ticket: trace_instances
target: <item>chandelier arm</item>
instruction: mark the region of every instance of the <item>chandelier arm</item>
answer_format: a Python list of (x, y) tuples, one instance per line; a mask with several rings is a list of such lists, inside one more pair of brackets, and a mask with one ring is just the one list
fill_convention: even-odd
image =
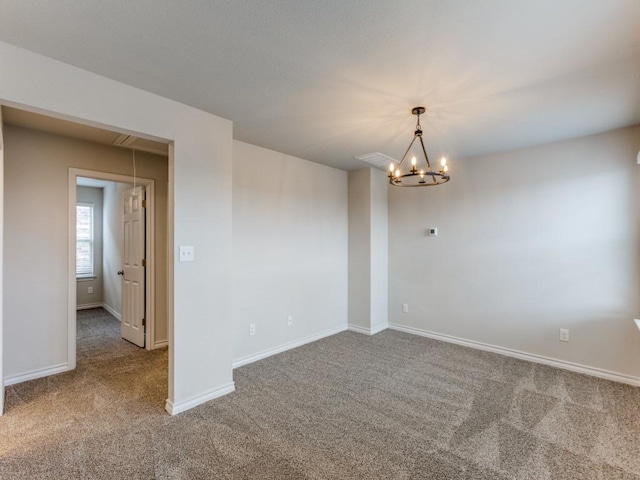
[[(429, 171), (433, 171), (431, 166), (430, 163), (426, 150), (423, 140), (422, 136), (420, 136), (420, 141), (421, 145), (425, 158)], [(437, 183), (436, 177), (432, 175), (432, 179), (434, 183)]]
[(421, 146), (424, 154), (427, 165), (430, 171), (432, 171), (432, 167), (431, 167), (430, 163), (426, 150), (423, 140), (422, 136), (421, 135), (420, 140)]
[(415, 134), (410, 144), (406, 150), (399, 163), (398, 166), (401, 166), (404, 160), (409, 152), (417, 137)]

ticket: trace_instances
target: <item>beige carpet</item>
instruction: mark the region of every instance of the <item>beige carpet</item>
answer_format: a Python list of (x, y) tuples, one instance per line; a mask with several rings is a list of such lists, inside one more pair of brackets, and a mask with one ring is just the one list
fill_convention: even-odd
[(640, 479), (640, 389), (392, 331), (372, 337), (346, 332), (235, 370), (236, 392), (172, 418), (162, 410), (166, 392), (166, 351), (147, 353), (119, 339), (119, 324), (102, 310), (83, 312), (79, 318), (78, 370), (7, 388), (7, 412), (0, 420), (0, 479), (96, 479), (307, 479)]

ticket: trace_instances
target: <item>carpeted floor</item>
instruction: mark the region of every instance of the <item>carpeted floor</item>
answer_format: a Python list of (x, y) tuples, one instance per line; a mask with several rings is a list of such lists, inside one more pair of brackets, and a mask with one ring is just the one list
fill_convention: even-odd
[(346, 332), (235, 370), (236, 392), (174, 417), (165, 414), (167, 351), (146, 352), (119, 339), (119, 323), (100, 309), (79, 314), (78, 370), (7, 388), (7, 412), (0, 420), (0, 479), (80, 478), (133, 479), (514, 479), (640, 479), (640, 389), (388, 330), (372, 337)]

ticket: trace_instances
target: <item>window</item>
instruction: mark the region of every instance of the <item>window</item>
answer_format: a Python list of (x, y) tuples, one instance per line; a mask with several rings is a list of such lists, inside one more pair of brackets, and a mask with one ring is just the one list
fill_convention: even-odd
[(94, 249), (94, 245), (93, 204), (83, 203), (78, 203), (76, 207), (76, 277), (90, 277), (94, 276), (94, 257), (93, 253)]

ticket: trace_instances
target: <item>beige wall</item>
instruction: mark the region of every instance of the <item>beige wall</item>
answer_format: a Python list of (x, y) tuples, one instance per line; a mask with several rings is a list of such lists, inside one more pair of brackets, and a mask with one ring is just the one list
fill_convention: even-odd
[[(50, 368), (67, 363), (67, 284), (68, 214), (68, 169), (72, 167), (128, 175), (132, 173), (130, 151), (5, 125), (5, 168), (4, 279), (6, 283), (4, 313), (5, 378), (44, 368)], [(167, 158), (138, 152), (136, 158), (138, 176), (155, 179), (156, 183), (156, 316), (158, 339), (166, 338), (166, 229), (167, 207)]]
[[(234, 140), (233, 145), (233, 356), (235, 363), (294, 343), (307, 341), (312, 337), (347, 328), (348, 228), (347, 207), (347, 176), (346, 172)], [(256, 335), (249, 336), (250, 323), (256, 323)], [(293, 325), (288, 325), (288, 315), (293, 315)]]
[[(476, 341), (636, 377), (640, 376), (640, 335), (632, 320), (640, 315), (640, 166), (635, 162), (640, 145), (640, 126), (507, 153), (451, 162), (452, 182), (435, 188), (417, 189), (389, 188), (390, 266), (390, 323)], [(570, 328), (570, 343), (559, 342), (559, 328)], [(427, 237), (426, 228), (438, 226), (439, 236)], [(401, 304), (409, 303), (410, 313), (402, 314)]]
[[(77, 306), (100, 304), (103, 302), (103, 201), (103, 188), (77, 186), (77, 203), (91, 203), (94, 207), (94, 277), (77, 279), (76, 283), (77, 287)], [(93, 290), (93, 293), (89, 293), (90, 286)]]

